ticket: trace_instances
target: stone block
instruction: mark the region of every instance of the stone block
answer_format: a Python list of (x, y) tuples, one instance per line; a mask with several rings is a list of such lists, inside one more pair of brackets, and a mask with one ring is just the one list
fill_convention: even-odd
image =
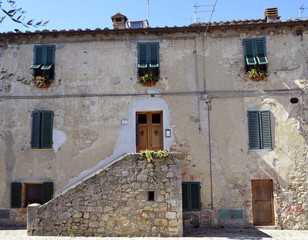
[(154, 225), (160, 227), (167, 227), (168, 225), (168, 221), (165, 219), (154, 219)]
[(165, 218), (170, 219), (176, 219), (177, 217), (177, 213), (175, 212), (166, 212), (165, 214)]

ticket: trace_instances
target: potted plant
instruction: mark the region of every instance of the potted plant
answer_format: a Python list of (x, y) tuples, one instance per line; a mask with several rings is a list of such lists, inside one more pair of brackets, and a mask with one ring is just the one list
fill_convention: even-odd
[(150, 73), (146, 73), (145, 75), (138, 78), (140, 83), (144, 84), (142, 85), (145, 86), (153, 86), (157, 84), (155, 83), (159, 81), (159, 77), (153, 75), (151, 71)]
[(254, 81), (258, 81), (262, 80), (267, 76), (265, 72), (259, 68), (257, 67), (254, 68), (247, 72), (247, 77), (252, 80)]
[(50, 82), (51, 84), (49, 77), (50, 76), (31, 76), (34, 83), (37, 87), (42, 88), (46, 88), (50, 87)]
[(140, 153), (142, 157), (142, 158), (146, 158), (148, 162), (152, 162), (153, 160), (153, 158), (161, 158), (168, 157), (169, 155), (168, 151), (166, 150), (160, 150), (157, 152), (152, 151), (154, 150), (150, 150), (146, 149), (145, 151), (140, 151)]

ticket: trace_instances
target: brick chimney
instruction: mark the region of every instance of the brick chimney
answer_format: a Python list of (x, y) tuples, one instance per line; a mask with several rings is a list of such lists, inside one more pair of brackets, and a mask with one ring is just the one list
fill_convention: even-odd
[(272, 22), (276, 21), (280, 19), (280, 16), (278, 16), (278, 8), (267, 8), (265, 11), (265, 16), (266, 22)]
[(119, 13), (115, 14), (115, 15), (111, 17), (111, 21), (112, 19), (114, 29), (124, 29), (126, 28), (126, 24), (127, 20), (128, 20), (126, 16), (121, 14), (122, 13)]

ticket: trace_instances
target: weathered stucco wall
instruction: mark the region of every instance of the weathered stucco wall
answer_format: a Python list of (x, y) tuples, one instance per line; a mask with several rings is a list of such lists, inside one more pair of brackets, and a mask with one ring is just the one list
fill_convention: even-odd
[[(27, 231), (29, 235), (39, 236), (50, 235), (56, 236), (60, 235), (67, 236), (102, 236), (123, 237), (132, 236), (136, 237), (143, 236), (181, 237), (183, 235), (182, 214), (181, 168), (180, 163), (179, 156), (173, 154), (166, 158), (160, 159), (155, 158), (152, 162), (142, 159), (140, 155), (127, 155), (112, 165), (100, 171), (75, 185), (62, 194), (40, 207), (35, 206), (33, 211), (29, 205), (28, 222)], [(153, 192), (153, 199), (149, 199), (148, 195), (149, 191)]]
[[(164, 149), (182, 152), (184, 156), (182, 163), (182, 182), (200, 181), (201, 211), (184, 213), (184, 225), (253, 225), (251, 180), (272, 178), (274, 187), (274, 209), (276, 226), (292, 229), (307, 228), (307, 151), (304, 126), (307, 110), (308, 45), (307, 30), (303, 29), (302, 36), (296, 34), (297, 28), (283, 27), (258, 29), (260, 28), (218, 30), (207, 32), (145, 34), (141, 33), (112, 35), (102, 34), (63, 35), (56, 38), (44, 36), (37, 42), (31, 37), (10, 42), (0, 55), (1, 80), (0, 109), (2, 117), (0, 127), (0, 186), (0, 206), (8, 209), (10, 205), (10, 182), (15, 181), (53, 181), (56, 192), (124, 153), (135, 152), (135, 111), (163, 111), (163, 129), (171, 129), (171, 138), (164, 137)], [(40, 89), (16, 80), (26, 78), (33, 73), (29, 68), (33, 61), (33, 44), (56, 44), (55, 80), (49, 89)], [(155, 87), (145, 87), (139, 84), (137, 78), (137, 42), (160, 42), (160, 80)], [(243, 38), (265, 37), (268, 62), (268, 77), (262, 81), (251, 81), (244, 75)], [(273, 150), (249, 150), (248, 141), (247, 110), (271, 110)], [(54, 110), (54, 149), (49, 151), (35, 151), (30, 149), (31, 123), (31, 112), (37, 109)], [(241, 210), (244, 216), (239, 219), (219, 219), (219, 213), (221, 209)], [(290, 104), (291, 97), (299, 98), (298, 104)], [(128, 125), (121, 125), (121, 119), (128, 119)]]

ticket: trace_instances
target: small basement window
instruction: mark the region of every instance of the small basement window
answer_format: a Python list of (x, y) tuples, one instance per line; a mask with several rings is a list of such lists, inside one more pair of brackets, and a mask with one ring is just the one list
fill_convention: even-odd
[(155, 192), (153, 191), (148, 191), (148, 201), (155, 201)]

